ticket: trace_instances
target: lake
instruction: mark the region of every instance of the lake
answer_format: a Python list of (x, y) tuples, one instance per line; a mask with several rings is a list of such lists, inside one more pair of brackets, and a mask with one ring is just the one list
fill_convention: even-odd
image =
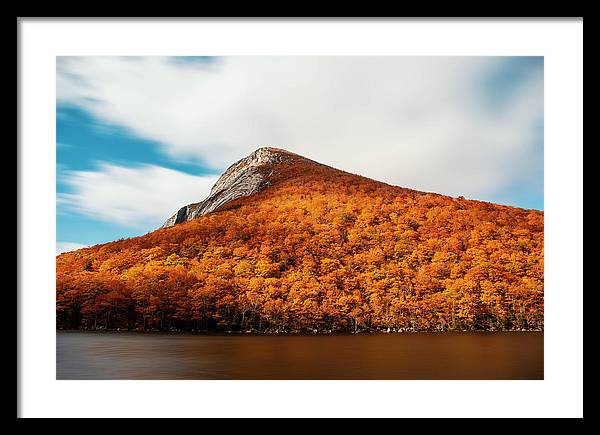
[(298, 379), (543, 379), (543, 332), (476, 332), (304, 335), (203, 334), (181, 333), (101, 332), (57, 331), (57, 379)]

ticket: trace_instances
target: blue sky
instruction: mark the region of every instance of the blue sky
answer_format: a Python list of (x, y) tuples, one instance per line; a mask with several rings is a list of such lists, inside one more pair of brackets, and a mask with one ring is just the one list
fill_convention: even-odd
[(262, 145), (277, 145), (335, 167), (401, 186), (543, 210), (543, 57), (244, 57), (222, 58), (192, 57), (69, 57), (57, 59), (57, 252), (138, 235), (155, 229), (182, 205), (203, 199), (220, 173), (230, 164)]
[[(57, 105), (57, 194), (69, 194), (72, 190), (65, 178), (70, 171), (93, 171), (99, 169), (102, 162), (128, 167), (141, 167), (145, 164), (157, 165), (190, 174), (201, 175), (218, 175), (216, 170), (207, 167), (198, 159), (173, 159), (164, 155), (156, 142), (131, 135), (122, 127), (98, 122), (84, 110), (68, 105)], [(127, 237), (136, 236), (154, 229), (154, 226), (143, 223), (132, 222), (128, 225), (104, 219), (99, 219), (91, 215), (74, 211), (60, 203), (57, 207), (57, 241), (72, 241), (77, 244), (90, 245)], [(170, 209), (162, 212), (168, 214)]]

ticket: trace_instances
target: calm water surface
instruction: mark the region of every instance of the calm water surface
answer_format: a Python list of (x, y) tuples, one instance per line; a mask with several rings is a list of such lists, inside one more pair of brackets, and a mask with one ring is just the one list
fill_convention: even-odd
[(348, 335), (248, 335), (237, 334), (215, 335), (119, 332), (97, 332), (57, 331), (57, 379), (543, 379), (543, 332), (495, 332), (364, 334)]

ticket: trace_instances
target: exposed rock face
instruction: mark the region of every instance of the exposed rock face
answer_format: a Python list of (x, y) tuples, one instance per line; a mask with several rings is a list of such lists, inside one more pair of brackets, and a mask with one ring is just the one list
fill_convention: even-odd
[(229, 167), (219, 178), (212, 188), (209, 196), (201, 202), (187, 205), (180, 209), (163, 224), (161, 228), (171, 227), (176, 224), (188, 221), (211, 212), (223, 205), (242, 196), (248, 196), (258, 192), (270, 185), (270, 177), (273, 172), (273, 165), (281, 163), (292, 158), (296, 155), (280, 149), (268, 147), (264, 147), (255, 151), (247, 157), (240, 160)]

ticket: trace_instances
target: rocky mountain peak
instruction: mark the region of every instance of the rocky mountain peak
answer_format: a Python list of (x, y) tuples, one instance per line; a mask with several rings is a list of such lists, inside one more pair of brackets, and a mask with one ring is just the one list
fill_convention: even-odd
[(229, 167), (219, 178), (212, 188), (208, 197), (201, 202), (187, 205), (180, 209), (163, 224), (162, 229), (202, 216), (215, 210), (224, 204), (243, 196), (249, 196), (262, 190), (271, 184), (270, 178), (273, 173), (275, 165), (294, 160), (301, 157), (282, 149), (271, 147), (261, 147)]
[(281, 162), (289, 153), (280, 149), (269, 147), (263, 147), (256, 150), (246, 157), (238, 161), (229, 167), (219, 178), (211, 190), (210, 195), (215, 194), (232, 186), (238, 178), (253, 168), (268, 164), (275, 164)]

